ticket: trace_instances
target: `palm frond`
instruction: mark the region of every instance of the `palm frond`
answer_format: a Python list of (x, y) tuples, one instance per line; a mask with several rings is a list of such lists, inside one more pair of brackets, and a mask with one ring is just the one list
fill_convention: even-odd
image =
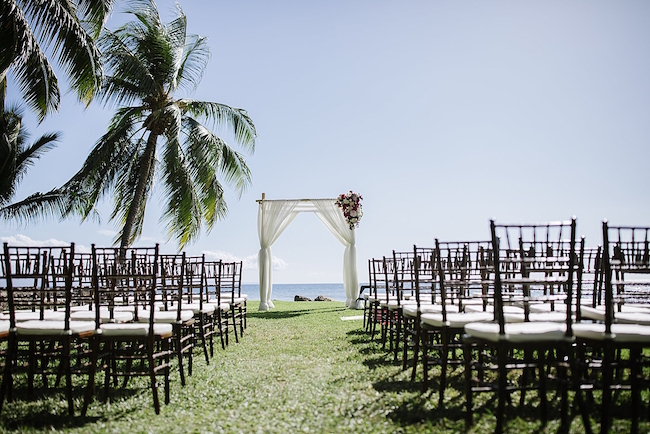
[(186, 99), (179, 101), (179, 104), (183, 104), (188, 113), (195, 117), (199, 117), (213, 123), (218, 126), (228, 127), (232, 129), (236, 141), (248, 151), (254, 152), (257, 135), (255, 127), (246, 110), (237, 108), (233, 108), (224, 104), (212, 102), (205, 102)]
[(165, 188), (166, 205), (161, 220), (167, 220), (168, 238), (175, 237), (180, 251), (189, 242), (194, 240), (200, 232), (202, 215), (200, 202), (193, 179), (193, 169), (186, 158), (178, 141), (174, 139), (167, 141), (163, 155), (164, 167), (164, 174), (163, 181)]
[(187, 116), (184, 118), (183, 131), (191, 148), (202, 146), (206, 148), (204, 152), (210, 155), (206, 159), (224, 176), (224, 180), (230, 185), (234, 187), (240, 196), (251, 183), (251, 174), (243, 156), (229, 147), (227, 143), (208, 129), (192, 118)]
[(92, 33), (91, 34), (93, 38), (98, 38), (101, 31), (113, 8), (114, 0), (77, 0), (80, 14), (85, 20), (91, 24)]
[(47, 133), (42, 136), (35, 142), (17, 156), (17, 168), (25, 168), (33, 166), (34, 162), (42, 156), (46, 152), (56, 147), (60, 137), (60, 132), (54, 132), (50, 133)]
[(24, 8), (26, 16), (30, 17), (34, 28), (39, 36), (44, 47), (48, 48), (52, 43), (52, 49), (58, 61), (64, 68), (73, 88), (81, 102), (89, 104), (100, 87), (103, 76), (103, 69), (101, 61), (101, 54), (97, 48), (92, 37), (84, 28), (72, 3), (53, 0), (42, 0), (25, 2)]
[[(45, 193), (35, 193), (22, 200), (0, 208), (0, 218), (17, 221), (26, 224), (31, 224), (43, 219), (56, 218), (60, 219), (70, 214), (72, 209), (78, 207), (87, 207), (86, 198), (83, 194), (63, 188), (57, 188)], [(95, 211), (92, 216), (99, 220), (99, 214)]]
[(106, 56), (106, 66), (110, 69), (111, 73), (106, 79), (101, 92), (104, 101), (127, 105), (143, 99), (157, 89), (154, 79), (147, 66), (139, 56), (137, 52), (132, 49), (118, 32), (106, 32), (98, 42)]
[(52, 68), (45, 55), (41, 50), (37, 41), (21, 8), (14, 4), (7, 10), (7, 4), (3, 2), (3, 13), (7, 13), (4, 17), (3, 38), (0, 62), (3, 77), (10, 68), (15, 76), (27, 105), (36, 113), (40, 122), (49, 113), (58, 110), (60, 99), (58, 82)]
[(195, 90), (199, 84), (211, 55), (207, 42), (207, 38), (192, 35), (190, 41), (186, 44), (179, 67), (178, 66), (176, 81), (178, 84), (178, 88), (190, 92)]

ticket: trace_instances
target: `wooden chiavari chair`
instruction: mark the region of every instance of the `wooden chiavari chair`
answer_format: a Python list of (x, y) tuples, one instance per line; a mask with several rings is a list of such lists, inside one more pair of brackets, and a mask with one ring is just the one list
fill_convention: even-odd
[(139, 316), (139, 322), (149, 322), (149, 312), (153, 312), (154, 323), (164, 323), (172, 325), (174, 334), (173, 347), (177, 355), (182, 387), (186, 384), (184, 368), (184, 357), (187, 357), (187, 367), (188, 375), (192, 376), (193, 364), (193, 350), (195, 343), (195, 316), (193, 311), (185, 308), (183, 301), (183, 286), (185, 282), (184, 275), (186, 268), (186, 255), (184, 253), (177, 255), (159, 255), (160, 284), (157, 289), (157, 300), (156, 304), (161, 309), (145, 310)]
[[(575, 378), (576, 397), (580, 406), (584, 406), (583, 391), (601, 390), (600, 425), (602, 433), (608, 432), (611, 425), (615, 401), (613, 394), (620, 395), (624, 391), (629, 391), (632, 423), (631, 432), (638, 432), (638, 424), (641, 390), (648, 388), (648, 377), (643, 375), (643, 368), (648, 366), (648, 360), (643, 351), (650, 347), (650, 227), (610, 226), (606, 220), (602, 226), (603, 241), (602, 254), (602, 283), (604, 287), (604, 305), (599, 304), (582, 316), (596, 321), (590, 323), (585, 321), (574, 325), (573, 330), (576, 338), (577, 352), (577, 366)], [(591, 424), (583, 407), (584, 428), (591, 431)], [(598, 294), (592, 299), (598, 300)]]
[(222, 261), (204, 261), (204, 276), (205, 282), (204, 287), (206, 291), (208, 304), (214, 307), (213, 324), (213, 329), (214, 333), (218, 333), (220, 337), (222, 349), (225, 349), (229, 342), (229, 326), (231, 307), (230, 302), (221, 300), (221, 281)]
[[(125, 387), (130, 376), (147, 376), (152, 394), (155, 413), (160, 414), (160, 404), (158, 392), (158, 377), (163, 377), (165, 405), (169, 403), (170, 370), (171, 344), (173, 336), (173, 325), (168, 323), (154, 323), (154, 315), (147, 314), (156, 309), (155, 304), (159, 273), (159, 262), (158, 245), (151, 248), (131, 248), (127, 250), (116, 248), (99, 248), (93, 245), (92, 250), (93, 259), (94, 303), (95, 321), (101, 332), (98, 340), (96, 361), (101, 363), (104, 373), (105, 399), (110, 399), (111, 379), (116, 387), (118, 378), (123, 377)], [(115, 313), (123, 310), (133, 311), (134, 321), (129, 323), (111, 321)], [(109, 321), (102, 320), (100, 312), (107, 309)], [(147, 315), (147, 322), (140, 322), (140, 315)], [(86, 399), (84, 409), (90, 403)]]
[[(538, 389), (542, 419), (547, 420), (547, 368), (558, 359), (562, 360), (572, 344), (572, 301), (575, 281), (574, 276), (580, 262), (576, 250), (576, 221), (570, 221), (531, 225), (498, 225), (492, 220), (490, 224), (494, 257), (494, 304), (495, 322), (473, 323), (465, 325), (463, 338), (465, 358), (466, 424), (471, 426), (473, 410), (473, 393), (497, 391), (498, 399), (496, 432), (503, 432), (505, 406), (510, 400), (510, 394), (515, 391), (521, 391), (520, 402), (524, 399), (525, 390)], [(541, 321), (531, 322), (528, 306), (539, 299), (548, 300), (554, 292), (566, 303), (565, 322)], [(524, 307), (524, 322), (506, 322), (504, 310), (505, 304), (518, 304)], [(567, 406), (566, 399), (562, 399), (563, 422)], [(565, 389), (566, 380), (559, 385)], [(561, 368), (556, 375), (564, 375)], [(558, 351), (559, 357), (552, 356)]]
[[(70, 311), (74, 265), (74, 244), (64, 247), (11, 247), (5, 242), (4, 247), (4, 268), (10, 324), (5, 366), (0, 393), (0, 411), (6, 395), (10, 402), (13, 398), (14, 377), (22, 373), (27, 373), (28, 393), (33, 394), (35, 376), (41, 375), (43, 388), (48, 388), (48, 377), (55, 375), (58, 379), (61, 374), (65, 377), (65, 393), (67, 398), (69, 415), (74, 415), (72, 380), (73, 370), (71, 360), (75, 343), (85, 340), (87, 345), (89, 339), (95, 334), (95, 323), (87, 321), (70, 321)], [(88, 387), (92, 384), (90, 375)]]
[(423, 379), (423, 389), (427, 390), (429, 377), (429, 366), (440, 366), (438, 406), (442, 409), (447, 381), (447, 374), (449, 366), (458, 366), (463, 364), (461, 338), (466, 324), (493, 321), (494, 314), (485, 311), (463, 312), (463, 303), (470, 304), (477, 299), (482, 307), (485, 285), (491, 282), (491, 273), (484, 273), (489, 269), (484, 260), (485, 252), (492, 250), (489, 242), (456, 242), (440, 243), (436, 238), (433, 262), (434, 288), (439, 297), (440, 312), (421, 313), (420, 336), (422, 351)]

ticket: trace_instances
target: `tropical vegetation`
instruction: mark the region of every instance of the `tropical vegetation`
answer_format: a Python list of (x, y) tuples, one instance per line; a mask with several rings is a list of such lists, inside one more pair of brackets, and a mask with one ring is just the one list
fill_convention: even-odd
[(237, 143), (250, 152), (254, 152), (256, 137), (255, 126), (245, 110), (214, 102), (207, 102), (176, 96), (178, 92), (196, 90), (210, 56), (206, 38), (187, 33), (187, 19), (179, 5), (171, 23), (163, 24), (155, 4), (148, 0), (130, 1), (127, 12), (135, 18), (114, 32), (105, 32), (98, 41), (104, 57), (106, 75), (98, 95), (107, 105), (116, 107), (116, 111), (105, 134), (98, 140), (82, 167), (64, 186), (44, 194), (37, 194), (4, 210), (5, 216), (27, 219), (50, 214), (69, 216), (77, 213), (84, 219), (95, 215), (98, 202), (107, 195), (113, 195), (114, 207), (110, 218), (121, 226), (116, 242), (122, 247), (130, 246), (141, 234), (146, 207), (156, 181), (163, 185), (165, 204), (162, 219), (167, 225), (169, 237), (177, 240), (179, 248), (196, 239), (203, 229), (211, 230), (215, 223), (228, 213), (221, 178), (240, 194), (251, 184), (251, 175), (243, 155), (233, 149), (204, 123), (228, 128)]
[(7, 86), (7, 76), (9, 72), (13, 73), (22, 92), (23, 99), (41, 120), (48, 114), (58, 109), (60, 101), (60, 91), (57, 77), (47, 54), (53, 55), (65, 71), (72, 87), (81, 101), (88, 104), (101, 85), (102, 74), (101, 55), (93, 40), (98, 36), (115, 0), (75, 0), (71, 1), (59, 0), (1, 0), (0, 5), (0, 107), (4, 108), (4, 99)]
[(29, 139), (29, 133), (23, 125), (23, 111), (17, 107), (13, 107), (7, 110), (0, 110), (0, 129), (3, 133), (3, 137), (0, 141), (6, 144), (7, 153), (0, 161), (0, 206), (4, 206), (10, 203), (16, 192), (17, 188), (27, 171), (42, 154), (54, 147), (59, 138), (59, 133), (47, 133), (31, 144), (26, 143)]

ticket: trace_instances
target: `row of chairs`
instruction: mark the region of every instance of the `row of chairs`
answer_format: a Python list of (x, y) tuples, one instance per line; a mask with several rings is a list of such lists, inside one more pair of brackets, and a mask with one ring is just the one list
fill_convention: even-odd
[(591, 431), (590, 408), (599, 408), (601, 433), (611, 428), (613, 400), (623, 394), (630, 401), (631, 429), (637, 433), (642, 391), (649, 389), (650, 309), (650, 228), (603, 225), (602, 246), (587, 249), (584, 238), (576, 239), (576, 218), (569, 221), (524, 225), (504, 225), (491, 221), (489, 241), (442, 242), (436, 239), (433, 248), (414, 247), (413, 252), (393, 252), (392, 256), (369, 260), (370, 290), (365, 294), (364, 325), (373, 339), (377, 338), (396, 362), (401, 355), (403, 369), (411, 369), (411, 380), (415, 381), (421, 368), (423, 390), (427, 390), (433, 366), (438, 376), (438, 407), (445, 408), (445, 393), (452, 368), (465, 370), (462, 378), (467, 426), (471, 426), (475, 395), (495, 391), (498, 399), (496, 432), (503, 431), (505, 408), (512, 400), (512, 392), (519, 392), (520, 405), (525, 403), (527, 390), (537, 391), (542, 419), (547, 420), (549, 395), (554, 392), (563, 424), (568, 424), (569, 391), (580, 412), (586, 432)]
[(40, 377), (43, 389), (64, 380), (69, 415), (74, 415), (73, 378), (80, 377), (85, 389), (82, 416), (95, 394), (95, 377), (98, 372), (104, 372), (104, 396), (108, 401), (111, 388), (118, 386), (120, 377), (125, 388), (131, 377), (148, 377), (156, 413), (160, 413), (159, 380), (163, 384), (165, 405), (170, 401), (170, 372), (175, 360), (182, 385), (186, 385), (186, 375), (192, 375), (194, 349), (199, 341), (207, 364), (214, 355), (214, 339), (218, 337), (224, 350), (229, 343), (231, 331), (238, 342), (246, 327), (247, 296), (241, 293), (242, 262), (206, 261), (205, 255), (198, 257), (160, 254), (158, 246), (123, 249), (92, 246), (91, 253), (76, 252), (74, 244), (62, 247), (17, 247), (5, 243), (3, 247), (0, 281), (3, 311), (0, 321), (0, 335), (4, 361), (0, 394), (0, 412), (5, 399), (13, 400), (17, 375), (26, 374), (28, 395), (33, 396), (35, 379)]

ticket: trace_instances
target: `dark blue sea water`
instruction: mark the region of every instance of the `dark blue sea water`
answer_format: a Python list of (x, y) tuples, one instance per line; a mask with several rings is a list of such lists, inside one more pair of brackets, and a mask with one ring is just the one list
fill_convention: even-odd
[[(271, 298), (272, 300), (289, 301), (293, 301), (296, 294), (307, 297), (313, 300), (319, 295), (322, 295), (333, 300), (345, 302), (346, 297), (344, 287), (342, 283), (338, 284), (273, 284), (273, 288)], [(242, 284), (242, 292), (248, 295), (249, 300), (259, 300), (259, 284)]]

